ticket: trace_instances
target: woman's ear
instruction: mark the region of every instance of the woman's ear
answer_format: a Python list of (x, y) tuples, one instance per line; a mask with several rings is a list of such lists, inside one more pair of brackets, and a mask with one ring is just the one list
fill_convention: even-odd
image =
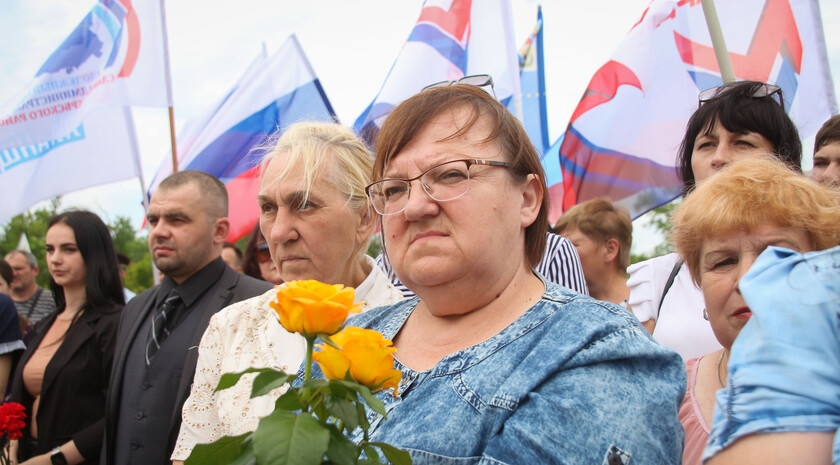
[(605, 253), (604, 256), (604, 261), (607, 263), (617, 260), (620, 250), (620, 246), (618, 240), (614, 238), (609, 238), (603, 245)]
[(375, 213), (372, 207), (369, 205), (362, 210), (357, 228), (356, 239), (357, 243), (361, 243), (368, 240), (368, 239), (374, 232), (376, 230), (379, 223), (379, 215)]
[(539, 214), (542, 203), (543, 196), (545, 195), (538, 175), (532, 173), (527, 176), (527, 180), (521, 186), (523, 200), (520, 211), (522, 228), (526, 228), (534, 222)]

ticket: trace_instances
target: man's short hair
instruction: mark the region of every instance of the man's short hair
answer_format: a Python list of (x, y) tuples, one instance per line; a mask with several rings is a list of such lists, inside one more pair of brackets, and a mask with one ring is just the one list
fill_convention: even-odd
[(201, 193), (201, 202), (206, 206), (206, 210), (209, 215), (216, 218), (228, 217), (228, 195), (224, 184), (213, 175), (197, 170), (184, 170), (172, 174), (166, 178), (159, 184), (158, 189), (171, 190), (179, 188), (192, 183), (196, 185)]
[(38, 267), (38, 262), (36, 257), (30, 252), (18, 249), (16, 249), (6, 254), (6, 259), (7, 259), (14, 254), (19, 254), (25, 257), (26, 261), (30, 266), (32, 268)]
[(840, 143), (840, 115), (834, 115), (823, 124), (816, 136), (814, 149), (814, 153), (818, 152), (823, 146), (833, 143)]
[(242, 262), (243, 258), (243, 254), (242, 250), (233, 243), (225, 241), (223, 245), (223, 249), (230, 249), (234, 250), (236, 256), (238, 261)]
[(125, 270), (131, 263), (131, 261), (129, 257), (122, 253), (118, 252), (116, 253), (117, 261), (121, 269)]

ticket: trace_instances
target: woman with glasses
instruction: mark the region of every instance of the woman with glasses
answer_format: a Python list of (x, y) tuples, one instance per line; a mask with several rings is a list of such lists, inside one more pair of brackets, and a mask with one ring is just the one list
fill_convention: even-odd
[[(376, 217), (365, 194), (364, 188), (370, 181), (373, 159), (370, 153), (352, 131), (336, 123), (296, 123), (286, 130), (263, 160), (261, 166), (261, 185), (258, 200), (260, 208), (260, 232), (267, 240), (269, 255), (282, 280), (316, 280), (330, 284), (342, 284), (356, 289), (356, 300), (364, 310), (401, 301), (402, 297), (385, 275), (365, 253), (376, 224)], [(200, 344), (196, 373), (190, 395), (184, 406), (182, 426), (172, 457), (177, 462), (187, 458), (195, 444), (212, 442), (221, 437), (243, 434), (255, 430), (260, 418), (270, 413), (283, 389), (276, 389), (266, 396), (250, 399), (254, 375), (245, 375), (234, 387), (217, 393), (213, 392), (222, 374), (241, 371), (247, 368), (274, 367), (293, 374), (304, 360), (306, 344), (302, 336), (285, 331), (269, 303), (276, 298), (276, 291), (272, 290), (263, 295), (232, 305), (213, 316)]]
[(278, 270), (271, 258), (268, 244), (260, 229), (260, 224), (256, 223), (250, 235), (245, 251), (243, 262), (243, 273), (252, 277), (266, 281), (276, 285), (285, 282), (279, 274)]
[(410, 452), (414, 465), (449, 463), (631, 463), (677, 463), (682, 447), (682, 431), (676, 415), (685, 377), (678, 355), (655, 344), (631, 314), (617, 305), (598, 301), (545, 281), (531, 269), (542, 257), (548, 220), (548, 199), (540, 159), (519, 121), (488, 93), (474, 86), (458, 84), (426, 90), (398, 105), (387, 118), (378, 136), (374, 180), (366, 190), (381, 219), (385, 250), (398, 278), (417, 294), (415, 298), (354, 317), (349, 324), (379, 331), (394, 342), (396, 366), (403, 374), (397, 394), (378, 392), (388, 414), (386, 419), (373, 414), (371, 440), (385, 442)]
[[(738, 160), (770, 155), (780, 160), (793, 171), (801, 172), (801, 142), (795, 125), (785, 112), (780, 88), (760, 82), (745, 81), (705, 91), (700, 94), (699, 107), (689, 119), (676, 164), (684, 182), (684, 195), (689, 193), (700, 183), (725, 166)], [(708, 322), (704, 317), (702, 295), (677, 254), (673, 253), (631, 265), (628, 269), (628, 285), (631, 289), (629, 303), (635, 313), (659, 343), (678, 352), (686, 360), (721, 349)]]

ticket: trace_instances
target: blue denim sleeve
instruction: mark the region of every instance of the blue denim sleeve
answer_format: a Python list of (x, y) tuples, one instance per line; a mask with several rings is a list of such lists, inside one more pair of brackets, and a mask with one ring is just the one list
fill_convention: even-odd
[(678, 418), (678, 409), (684, 394), (686, 378), (683, 362), (678, 354), (655, 344), (640, 327), (618, 329), (591, 343), (551, 376), (533, 389), (506, 419), (486, 446), (480, 464), (514, 463), (661, 464), (676, 464), (682, 461), (683, 430)]
[[(780, 248), (770, 247), (763, 252), (740, 282), (739, 287), (753, 315), (741, 331), (731, 349), (728, 386), (717, 393), (712, 429), (704, 456), (705, 460), (744, 436), (757, 433), (836, 431), (840, 422), (840, 292), (840, 247), (803, 254)], [(834, 463), (840, 463), (838, 440), (835, 435)]]

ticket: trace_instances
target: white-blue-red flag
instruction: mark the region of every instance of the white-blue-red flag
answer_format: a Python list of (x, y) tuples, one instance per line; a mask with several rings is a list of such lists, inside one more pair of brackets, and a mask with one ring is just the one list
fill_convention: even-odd
[(62, 139), (76, 130), (88, 114), (100, 107), (133, 105), (164, 106), (171, 105), (165, 47), (165, 34), (161, 0), (100, 0), (37, 72), (36, 76), (27, 88), (0, 107), (0, 149), (8, 149)]
[(545, 173), (550, 205), (559, 207), (562, 203), (563, 195), (562, 171), (557, 150), (552, 150), (548, 131), (543, 38), (543, 20), (541, 10), (538, 6), (537, 22), (531, 33), (519, 51), (520, 75), (522, 94), (522, 122), (532, 142), (539, 152)]
[(134, 126), (129, 107), (104, 107), (91, 112), (84, 122), (64, 137), (46, 142), (0, 150), (0, 207), (0, 224), (23, 212), (38, 202), (70, 192), (111, 182), (115, 182), (140, 176), (142, 172), (134, 131)]
[[(609, 60), (594, 75), (573, 115), (559, 147), (565, 188), (563, 204), (564, 210), (589, 199), (607, 196), (626, 207), (634, 218), (675, 198), (683, 188), (675, 168), (675, 160), (687, 120), (698, 105), (698, 92), (723, 84), (699, 0), (653, 0)], [(837, 104), (829, 70), (819, 6), (816, 0), (741, 0), (715, 3), (736, 79), (763, 81), (781, 86), (787, 107), (803, 138), (812, 135), (829, 116), (837, 112)], [(556, 218), (561, 212), (553, 210), (551, 217)]]
[(546, 88), (545, 83), (543, 45), (543, 21), (541, 9), (538, 5), (536, 25), (529, 36), (519, 50), (519, 58), (522, 101), (522, 122), (532, 142), (541, 155), (546, 153), (551, 146), (548, 133), (547, 122)]
[(441, 81), (458, 79), (467, 75), (488, 74), (493, 77), (495, 96), (517, 115), (521, 117), (521, 94), (517, 51), (514, 41), (512, 22), (512, 12), (509, 0), (425, 0), (419, 18), (402, 48), (378, 94), (355, 122), (355, 130), (371, 145), (381, 124), (394, 107), (426, 86)]
[[(259, 211), (256, 198), (259, 190), (258, 167), (262, 152), (252, 150), (263, 145), (271, 134), (297, 121), (334, 121), (335, 114), (323, 89), (294, 34), (269, 58), (258, 58), (220, 101), (192, 118), (178, 136), (178, 170), (194, 169), (210, 173), (226, 184), (230, 201), (229, 217), (231, 224), (230, 240), (234, 241), (248, 233), (259, 218)], [(165, 177), (172, 173), (171, 158), (166, 157), (160, 167), (150, 188), (151, 193)]]

